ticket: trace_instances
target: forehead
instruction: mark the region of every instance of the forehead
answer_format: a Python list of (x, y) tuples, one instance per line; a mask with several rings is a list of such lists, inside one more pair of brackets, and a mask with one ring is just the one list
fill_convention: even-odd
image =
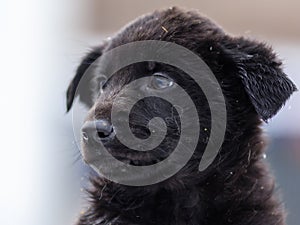
[(172, 8), (162, 11), (155, 11), (154, 13), (148, 14), (138, 18), (130, 23), (114, 36), (110, 40), (106, 50), (110, 50), (121, 45), (132, 42), (147, 40), (158, 40), (172, 42), (176, 43), (192, 50), (194, 50), (195, 43), (204, 39), (213, 39), (220, 35), (224, 34), (222, 30), (216, 25), (206, 18), (201, 16), (197, 13), (188, 11), (188, 12), (183, 11), (176, 8)]
[[(175, 8), (166, 10), (159, 11), (140, 17), (126, 26), (114, 36), (107, 41), (107, 45), (104, 51), (104, 53), (123, 45), (139, 41), (150, 40), (155, 40), (175, 43), (184, 47), (192, 51), (205, 60), (207, 53), (207, 40), (211, 40), (213, 41), (216, 36), (222, 36), (224, 32), (209, 20), (193, 12), (185, 12)], [(138, 63), (122, 68), (115, 74), (121, 76), (111, 76), (118, 80), (122, 75), (122, 80), (136, 78), (140, 76), (148, 75), (149, 70), (158, 69), (157, 63), (155, 63), (155, 67), (147, 62), (148, 63)], [(117, 64), (123, 61), (122, 56), (116, 56), (110, 63)], [(169, 69), (169, 66), (163, 65), (160, 69), (164, 71)]]

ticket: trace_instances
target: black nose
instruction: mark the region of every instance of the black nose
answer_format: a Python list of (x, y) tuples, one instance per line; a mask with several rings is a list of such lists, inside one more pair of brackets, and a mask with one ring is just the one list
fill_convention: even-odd
[(82, 136), (85, 141), (91, 141), (89, 140), (99, 141), (106, 140), (112, 137), (113, 132), (114, 132), (112, 124), (107, 120), (103, 119), (100, 120), (90, 121), (85, 122), (81, 129), (82, 133)]

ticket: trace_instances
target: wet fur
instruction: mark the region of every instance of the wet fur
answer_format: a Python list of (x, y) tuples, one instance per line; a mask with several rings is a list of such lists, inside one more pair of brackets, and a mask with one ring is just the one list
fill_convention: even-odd
[[(281, 63), (271, 48), (261, 43), (241, 37), (232, 37), (226, 34), (222, 29), (206, 18), (201, 16), (196, 12), (182, 10), (174, 7), (166, 10), (158, 11), (141, 17), (125, 27), (111, 39), (104, 42), (85, 57), (68, 89), (67, 96), (67, 109), (71, 108), (77, 86), (87, 67), (100, 56), (103, 52), (126, 43), (142, 40), (160, 40), (174, 42), (191, 50), (200, 56), (213, 71), (221, 86), (226, 100), (227, 112), (227, 125), (225, 140), (219, 153), (213, 164), (203, 172), (198, 171), (199, 160), (209, 137), (210, 123), (210, 115), (209, 108), (204, 95), (187, 75), (177, 69), (170, 66), (160, 64), (150, 65), (146, 63), (141, 63), (125, 68), (116, 75), (107, 88), (106, 93), (112, 93), (121, 82), (121, 86), (133, 79), (138, 78), (134, 75), (143, 70), (145, 74), (156, 70), (170, 72), (175, 75), (174, 79), (187, 90), (199, 109), (201, 120), (201, 128), (208, 132), (201, 132), (197, 148), (190, 162), (177, 174), (165, 181), (158, 184), (142, 187), (131, 187), (117, 184), (100, 177), (91, 178), (92, 187), (88, 190), (90, 206), (86, 212), (79, 218), (78, 225), (96, 225), (109, 224), (113, 225), (138, 224), (148, 225), (152, 224), (171, 225), (197, 224), (206, 225), (232, 224), (237, 225), (285, 225), (285, 212), (274, 190), (274, 181), (268, 170), (267, 164), (263, 157), (265, 145), (260, 126), (271, 117), (275, 115), (296, 88), (283, 72), (281, 67)], [(94, 103), (91, 99), (94, 89), (84, 93), (78, 92), (81, 101), (96, 112), (95, 118), (109, 118), (111, 105), (113, 98), (103, 98)], [(149, 99), (144, 103), (147, 113), (138, 107), (131, 119), (132, 126), (137, 125), (154, 116), (151, 112), (153, 104), (164, 104), (155, 99)], [(175, 126), (170, 131), (175, 132), (165, 142), (155, 154), (147, 156), (150, 162), (164, 157), (173, 149), (169, 149), (177, 138), (176, 131), (180, 128)], [(134, 154), (124, 147), (124, 153), (131, 164), (139, 165), (139, 154)], [(113, 142), (110, 147), (111, 151), (122, 148), (118, 142)], [(168, 111), (162, 107), (158, 113), (163, 117), (167, 117)], [(147, 132), (139, 127), (135, 127), (138, 133)], [(169, 124), (171, 128), (176, 118), (176, 114)], [(85, 85), (90, 85), (88, 81)]]

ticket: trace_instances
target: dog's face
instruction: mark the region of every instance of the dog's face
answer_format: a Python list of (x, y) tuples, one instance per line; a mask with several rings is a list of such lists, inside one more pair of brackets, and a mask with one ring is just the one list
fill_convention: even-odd
[[(90, 110), (83, 128), (84, 133), (82, 143), (83, 153), (96, 146), (102, 142), (114, 157), (121, 161), (137, 166), (154, 164), (166, 158), (177, 145), (183, 126), (188, 127), (194, 122), (192, 117), (188, 123), (182, 124), (180, 120), (181, 110), (191, 110), (187, 108), (181, 109), (162, 99), (155, 97), (148, 97), (137, 101), (133, 95), (124, 97), (115, 104), (116, 97), (127, 84), (140, 78), (148, 78), (141, 83), (136, 82), (136, 88), (145, 93), (162, 92), (166, 93), (171, 92), (176, 85), (180, 85), (189, 95), (196, 106), (201, 126), (204, 131), (200, 133), (197, 149), (190, 162), (181, 173), (182, 177), (187, 177), (197, 171), (198, 164), (192, 161), (200, 159), (208, 139), (211, 123), (211, 116), (208, 102), (199, 86), (185, 73), (181, 70), (172, 66), (156, 62), (144, 62), (136, 63), (121, 69), (108, 79), (102, 74), (94, 73), (93, 77), (86, 80), (82, 84), (85, 90), (77, 89), (80, 81), (89, 66), (104, 53), (121, 45), (137, 41), (150, 40), (158, 40), (176, 43), (196, 53), (209, 67), (216, 77), (222, 89), (226, 103), (227, 117), (227, 126), (224, 143), (239, 139), (244, 133), (256, 128), (261, 120), (266, 120), (275, 115), (296, 88), (281, 70), (281, 64), (271, 49), (262, 44), (242, 38), (233, 38), (228, 36), (215, 24), (193, 12), (184, 12), (176, 8), (172, 8), (164, 11), (160, 11), (141, 17), (126, 27), (114, 37), (108, 40), (88, 54), (79, 67), (76, 74), (69, 87), (67, 94), (67, 108), (70, 109), (77, 93), (81, 100)], [(112, 104), (116, 105), (118, 113), (116, 117), (120, 120), (125, 120), (123, 110), (132, 102), (136, 102), (129, 116), (129, 124), (131, 131), (137, 138), (144, 139), (148, 138), (152, 132), (149, 126), (149, 121), (156, 117), (163, 119), (167, 127), (167, 133), (161, 144), (151, 151), (147, 152), (141, 152), (130, 149), (121, 143), (116, 137), (117, 131), (112, 123), (111, 116)], [(92, 131), (90, 122), (96, 124), (96, 130)], [(89, 162), (93, 160), (84, 154), (85, 161)]]
[[(179, 139), (181, 127), (179, 116), (180, 111), (165, 100), (154, 96), (147, 97), (139, 100), (137, 96), (131, 95), (127, 92), (117, 99), (118, 94), (123, 90), (126, 85), (141, 78), (147, 78), (141, 82), (135, 82), (134, 89), (145, 95), (148, 95), (155, 92), (159, 93), (163, 92), (170, 93), (176, 84), (177, 79), (183, 75), (174, 68), (166, 65), (158, 64), (151, 62), (144, 62), (131, 65), (120, 70), (108, 79), (101, 75), (95, 77), (93, 81), (93, 95), (97, 97), (87, 116), (86, 122), (83, 128), (88, 134), (90, 127), (92, 131), (96, 120), (97, 135), (92, 136), (92, 140), (83, 140), (82, 144), (83, 152), (89, 152), (89, 149), (98, 145), (101, 141), (106, 148), (115, 158), (126, 163), (137, 166), (154, 164), (166, 158), (176, 146)], [(113, 123), (111, 118), (113, 103), (115, 106), (117, 121), (127, 120), (125, 112), (129, 104), (135, 104), (129, 115), (129, 126), (133, 134), (140, 139), (145, 139), (149, 137), (153, 131), (149, 127), (149, 123), (153, 118), (158, 117), (165, 121), (167, 129), (167, 134), (161, 144), (150, 152), (148, 151), (143, 152), (130, 149), (121, 143), (116, 136), (119, 131)]]

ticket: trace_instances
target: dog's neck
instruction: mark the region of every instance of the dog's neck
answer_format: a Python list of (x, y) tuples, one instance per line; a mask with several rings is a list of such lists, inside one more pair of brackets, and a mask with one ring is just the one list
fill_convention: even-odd
[[(118, 223), (120, 220), (129, 221), (134, 221), (138, 224), (175, 224), (171, 221), (182, 221), (178, 224), (187, 224), (183, 221), (198, 221), (204, 213), (208, 206), (205, 202), (209, 202), (210, 196), (205, 192), (203, 188), (194, 186), (185, 189), (171, 190), (163, 188), (153, 187), (154, 191), (150, 186), (146, 187), (128, 187), (97, 179), (99, 180), (93, 182), (98, 190), (91, 192), (94, 204), (89, 210), (93, 210), (93, 214), (96, 213), (103, 219), (109, 221), (114, 219), (114, 216), (118, 215)], [(135, 224), (133, 223), (128, 223), (124, 222), (124, 224)]]

